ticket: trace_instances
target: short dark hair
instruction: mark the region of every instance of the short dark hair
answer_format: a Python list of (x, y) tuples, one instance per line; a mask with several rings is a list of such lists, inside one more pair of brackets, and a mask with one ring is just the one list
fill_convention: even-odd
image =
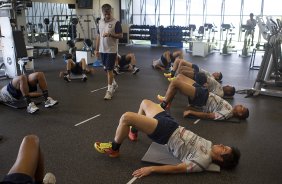
[(105, 4), (103, 5), (102, 6), (102, 11), (105, 12), (111, 11), (112, 8), (110, 4)]
[(250, 13), (250, 16), (254, 16), (254, 14), (252, 13)]
[(220, 72), (219, 71), (219, 76), (218, 80), (221, 81), (223, 77), (222, 73)]
[(232, 89), (230, 90), (224, 90), (226, 88), (223, 87), (224, 97), (225, 96), (234, 96), (235, 95), (235, 91), (236, 91), (235, 87), (231, 86), (225, 86), (229, 88), (226, 89)]
[(243, 120), (248, 118), (249, 116), (249, 111), (247, 107), (246, 110), (241, 116), (238, 117), (238, 118)]
[(231, 147), (231, 153), (222, 155), (221, 158), (222, 156), (223, 161), (214, 160), (213, 162), (218, 165), (223, 169), (231, 169), (235, 168), (238, 164), (241, 156), (240, 150), (236, 147)]

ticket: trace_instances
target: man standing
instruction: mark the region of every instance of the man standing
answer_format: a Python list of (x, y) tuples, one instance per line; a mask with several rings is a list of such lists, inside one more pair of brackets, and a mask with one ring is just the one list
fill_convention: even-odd
[(250, 35), (251, 35), (252, 39), (251, 46), (253, 46), (254, 32), (256, 25), (256, 20), (252, 17), (254, 17), (254, 14), (252, 13), (250, 13), (250, 19), (248, 19), (246, 23), (249, 27), (250, 26), (251, 29), (249, 30), (247, 30), (247, 34)]
[(122, 35), (122, 30), (120, 22), (113, 18), (112, 13), (112, 9), (111, 5), (105, 3), (102, 7), (102, 11), (104, 18), (99, 21), (99, 26), (98, 33), (96, 41), (96, 45), (95, 56), (98, 57), (100, 53), (100, 55), (105, 69), (107, 73), (108, 87), (106, 94), (104, 98), (105, 100), (109, 100), (112, 98), (113, 94), (118, 86), (114, 78), (113, 70), (115, 65), (115, 60), (117, 55), (118, 49), (118, 39), (122, 38), (123, 34)]

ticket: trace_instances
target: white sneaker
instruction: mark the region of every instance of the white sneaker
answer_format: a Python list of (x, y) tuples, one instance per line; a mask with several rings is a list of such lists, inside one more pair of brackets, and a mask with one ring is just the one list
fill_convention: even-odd
[(134, 75), (140, 71), (140, 69), (136, 67), (135, 66), (133, 70), (132, 73), (133, 75), (134, 73)]
[(107, 90), (106, 93), (105, 98), (104, 96), (104, 100), (111, 100), (112, 96), (113, 96), (112, 92), (111, 92)]
[(56, 179), (54, 175), (55, 174), (50, 173), (46, 173), (46, 175), (45, 175), (43, 180), (43, 184), (55, 184), (56, 183)]
[(35, 102), (32, 102), (28, 104), (30, 105), (27, 106), (27, 112), (31, 114), (34, 113), (40, 109), (33, 103)]
[(71, 82), (70, 75), (69, 74), (64, 76), (64, 80), (67, 82)]
[(83, 82), (87, 81), (87, 76), (84, 74), (82, 74), (82, 80)]
[(58, 102), (58, 101), (53, 99), (50, 97), (49, 96), (45, 102), (45, 106), (46, 108), (51, 107), (59, 103)]

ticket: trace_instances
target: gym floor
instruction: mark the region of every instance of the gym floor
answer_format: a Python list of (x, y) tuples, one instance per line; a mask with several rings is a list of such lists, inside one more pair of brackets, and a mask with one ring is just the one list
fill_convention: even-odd
[[(44, 108), (43, 105), (39, 105), (40, 111), (33, 115), (26, 113), (25, 109), (16, 109), (0, 104), (0, 134), (4, 136), (4, 140), (0, 144), (0, 179), (8, 172), (15, 160), (21, 140), (26, 134), (35, 134), (39, 136), (45, 159), (46, 172), (53, 172), (56, 176), (58, 184), (114, 183), (127, 183), (132, 177), (132, 172), (141, 167), (151, 165), (140, 161), (151, 143), (149, 138), (141, 133), (137, 142), (125, 141), (120, 150), (121, 154), (119, 158), (112, 159), (95, 151), (93, 145), (94, 141), (112, 141), (120, 116), (127, 111), (137, 112), (140, 102), (144, 99), (150, 99), (157, 102), (157, 94), (164, 95), (169, 82), (163, 76), (162, 72), (153, 70), (151, 66), (152, 59), (160, 58), (161, 53), (170, 48), (160, 48), (141, 46), (119, 46), (120, 54), (131, 52), (135, 53), (140, 71), (136, 76), (129, 73), (123, 73), (115, 78), (119, 86), (112, 100), (108, 101), (103, 100), (106, 89), (90, 92), (106, 86), (106, 76), (102, 68), (96, 68), (96, 73), (88, 78), (88, 82), (74, 81), (67, 83), (59, 77), (59, 71), (66, 69), (61, 54), (56, 55), (56, 60), (52, 62), (49, 56), (42, 56), (35, 60), (35, 70), (44, 72), (47, 79), (50, 96), (59, 101), (58, 105), (49, 109)], [(210, 121), (202, 120), (198, 123), (194, 124), (195, 119), (183, 118), (182, 113), (184, 108), (187, 104), (187, 98), (179, 93), (173, 102), (170, 113), (183, 126), (216, 144), (221, 143), (228, 145), (234, 145), (239, 147), (242, 155), (239, 165), (235, 170), (218, 173), (203, 172), (203, 173), (168, 175), (155, 174), (141, 179), (137, 179), (134, 183), (150, 184), (155, 183), (218, 183), (281, 183), (282, 147), (279, 142), (282, 138), (281, 110), (282, 98), (263, 96), (245, 98), (245, 94), (236, 94), (233, 100), (229, 100), (232, 105), (240, 103), (248, 107), (250, 111), (250, 115), (248, 119), (239, 123)], [(186, 52), (184, 58), (211, 72), (219, 71), (223, 73), (223, 85), (230, 84), (235, 86), (237, 90), (244, 89), (252, 87), (257, 74), (257, 70), (249, 70), (250, 58), (240, 58), (237, 53), (225, 57), (216, 52), (204, 58), (200, 57), (193, 57)], [(77, 126), (75, 125), (97, 115), (101, 115)], [(0, 86), (6, 84), (9, 80), (0, 80)]]

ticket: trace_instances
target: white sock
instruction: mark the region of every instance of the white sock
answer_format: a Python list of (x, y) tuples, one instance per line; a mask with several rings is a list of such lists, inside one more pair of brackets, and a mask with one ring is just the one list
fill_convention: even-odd
[(113, 85), (108, 85), (108, 91), (112, 92), (113, 90)]
[(112, 85), (116, 85), (117, 84), (114, 78), (112, 84)]

